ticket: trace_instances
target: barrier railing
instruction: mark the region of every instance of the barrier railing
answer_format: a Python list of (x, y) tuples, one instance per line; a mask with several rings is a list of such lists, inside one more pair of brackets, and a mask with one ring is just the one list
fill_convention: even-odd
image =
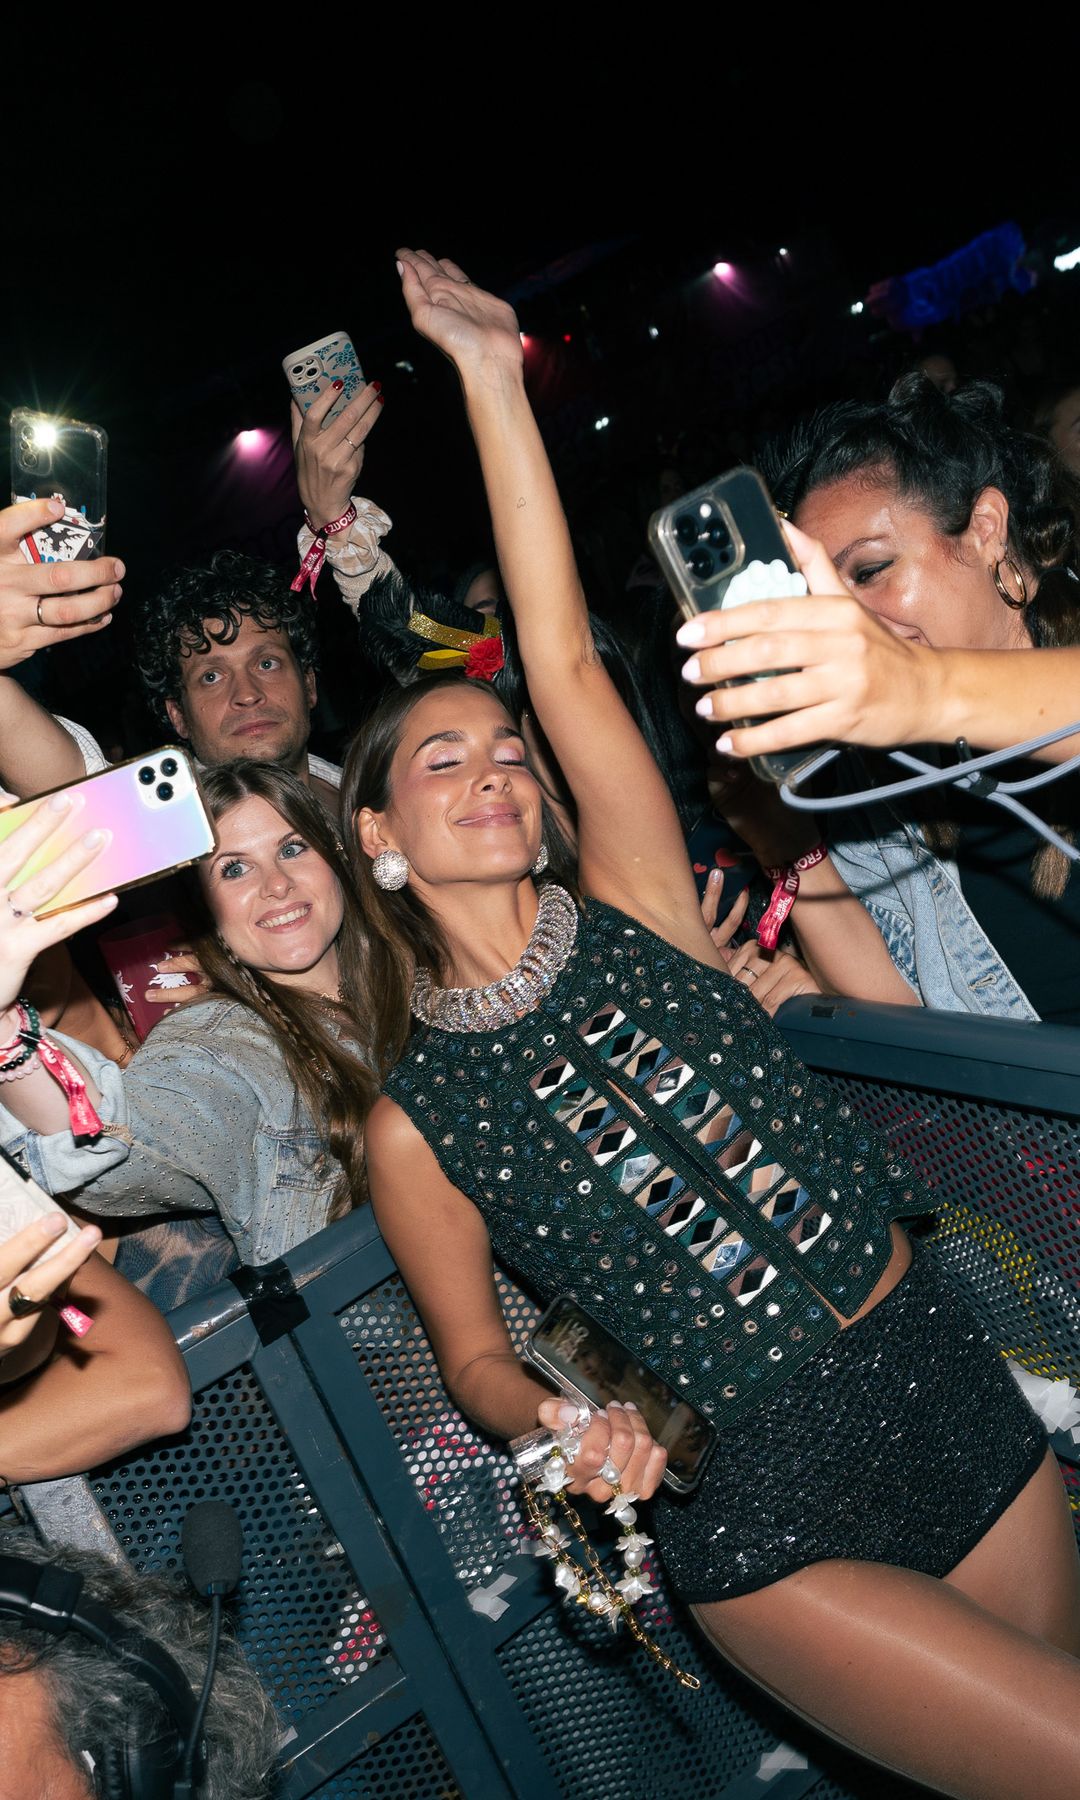
[[(642, 1613), (674, 1655), (704, 1676), (702, 1693), (689, 1695), (622, 1636), (555, 1601), (548, 1568), (531, 1555), (507, 1454), (465, 1422), (445, 1393), (427, 1340), (369, 1212), (332, 1226), (247, 1282), (244, 1295), (230, 1282), (171, 1315), (196, 1396), (189, 1432), (77, 1481), (45, 1483), (24, 1493), (48, 1535), (113, 1546), (141, 1570), (178, 1571), (180, 1522), (190, 1504), (209, 1495), (231, 1501), (245, 1529), (245, 1570), (234, 1619), (247, 1654), (277, 1699), (288, 1730), (277, 1789), (282, 1800), (532, 1800), (799, 1799), (833, 1800), (914, 1793), (826, 1745), (734, 1676), (702, 1643), (662, 1584)], [(1012, 1357), (1048, 1378), (1080, 1381), (1080, 1284), (1078, 1272), (1080, 1033), (952, 1020), (906, 1010), (804, 1001), (786, 1007), (783, 1022), (804, 1059), (825, 1071), (933, 1182), (942, 1208), (930, 1239)], [(503, 1279), (503, 1304), (515, 1342), (525, 1337), (537, 1312), (531, 1298)], [(1058, 1443), (1075, 1491), (1077, 1446), (1067, 1432)]]

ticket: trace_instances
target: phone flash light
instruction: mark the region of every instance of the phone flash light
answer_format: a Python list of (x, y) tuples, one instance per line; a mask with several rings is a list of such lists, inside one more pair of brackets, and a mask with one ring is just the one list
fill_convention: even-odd
[(58, 433), (55, 425), (47, 422), (38, 422), (33, 429), (33, 441), (37, 447), (45, 449), (55, 447), (58, 439)]

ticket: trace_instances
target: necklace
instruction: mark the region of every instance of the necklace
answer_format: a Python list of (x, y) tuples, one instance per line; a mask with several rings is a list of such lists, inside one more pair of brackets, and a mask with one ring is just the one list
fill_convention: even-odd
[(549, 881), (540, 890), (537, 916), (530, 938), (516, 966), (483, 988), (438, 988), (426, 970), (417, 972), (411, 996), (412, 1013), (428, 1024), (446, 1030), (482, 1031), (507, 1025), (532, 1008), (549, 992), (568, 960), (576, 939), (579, 917), (575, 902), (563, 888)]

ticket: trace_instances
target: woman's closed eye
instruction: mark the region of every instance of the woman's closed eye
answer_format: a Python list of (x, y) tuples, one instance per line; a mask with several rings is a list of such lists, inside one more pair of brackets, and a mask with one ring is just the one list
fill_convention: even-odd
[(887, 559), (874, 563), (862, 565), (852, 571), (849, 577), (854, 586), (859, 587), (867, 586), (878, 576), (891, 567), (894, 559)]

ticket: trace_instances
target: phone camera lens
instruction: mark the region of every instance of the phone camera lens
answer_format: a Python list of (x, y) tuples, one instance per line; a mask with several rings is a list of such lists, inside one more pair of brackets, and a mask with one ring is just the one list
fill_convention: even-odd
[(152, 784), (156, 778), (156, 773), (152, 766), (143, 766), (138, 773), (138, 778), (141, 784), (148, 786)]
[(679, 544), (685, 547), (691, 547), (697, 543), (699, 534), (698, 520), (691, 513), (684, 513), (675, 520), (674, 533)]
[(689, 566), (694, 575), (700, 580), (706, 580), (713, 574), (713, 556), (710, 550), (704, 547), (698, 547), (688, 558)]
[(712, 545), (718, 548), (726, 547), (730, 542), (730, 535), (725, 526), (718, 521), (707, 527), (707, 541)]
[(156, 789), (156, 794), (158, 799), (163, 802), (170, 800), (173, 796), (174, 790), (171, 784), (167, 782), (161, 782)]
[(167, 777), (172, 777), (176, 775), (178, 767), (176, 760), (170, 756), (162, 760), (161, 769), (161, 774)]

